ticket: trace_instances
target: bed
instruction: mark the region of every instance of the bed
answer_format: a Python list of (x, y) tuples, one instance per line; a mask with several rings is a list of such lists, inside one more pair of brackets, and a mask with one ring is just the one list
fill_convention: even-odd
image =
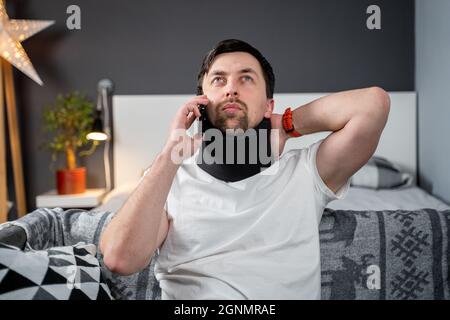
[[(446, 210), (450, 208), (446, 203), (432, 196), (422, 189), (416, 186), (411, 186), (406, 188), (389, 190), (375, 190), (357, 187), (351, 187), (345, 199), (330, 202), (327, 206), (327, 208), (338, 210), (413, 210), (427, 208), (438, 210)], [(134, 189), (136, 185), (133, 183), (129, 183), (115, 189), (105, 196), (101, 205), (95, 209), (102, 211), (109, 211), (113, 212), (117, 211), (126, 200)]]
[[(391, 113), (375, 155), (395, 163), (399, 172), (408, 176), (408, 183), (394, 188), (368, 188), (356, 183), (349, 191), (345, 199), (330, 202), (325, 210), (319, 227), (321, 260), (321, 289), (322, 299), (450, 299), (449, 263), (450, 259), (450, 206), (417, 187), (416, 110), (416, 94), (412, 92), (395, 92), (391, 95)], [(143, 173), (161, 149), (165, 140), (168, 123), (179, 106), (188, 99), (189, 95), (147, 95), (143, 96), (115, 96), (113, 100), (114, 160), (114, 189), (107, 194), (100, 206), (90, 211), (80, 209), (40, 208), (17, 221), (11, 222), (0, 233), (0, 240), (23, 247), (26, 240), (34, 248), (41, 249), (61, 245), (70, 245), (82, 241), (98, 245), (101, 232), (134, 190)], [(141, 271), (130, 276), (122, 277), (107, 271), (100, 256), (100, 261), (112, 293), (116, 299), (159, 299), (161, 292), (154, 273), (157, 251), (149, 265)], [(275, 112), (280, 113), (287, 106), (297, 106), (317, 98), (325, 94), (275, 94)], [(325, 132), (289, 140), (285, 150), (304, 147), (330, 134)]]
[[(392, 163), (401, 174), (410, 177), (405, 185), (388, 188), (372, 188), (355, 183), (344, 199), (330, 202), (325, 209), (319, 228), (321, 257), (322, 299), (450, 299), (449, 263), (450, 259), (450, 207), (444, 202), (429, 194), (417, 185), (417, 141), (416, 92), (390, 92), (391, 112), (374, 156)], [(167, 127), (174, 113), (184, 101), (189, 99), (190, 95), (147, 95), (143, 96), (115, 96), (113, 100), (114, 156), (114, 188), (105, 198), (98, 210), (102, 212), (114, 212), (118, 210), (136, 186), (144, 171), (161, 149), (166, 138)], [(295, 107), (316, 99), (328, 93), (290, 93), (275, 95), (275, 112), (280, 113), (288, 106)], [(303, 148), (327, 136), (329, 131), (288, 140), (284, 152), (294, 148)], [(367, 167), (374, 173), (368, 162), (352, 179)], [(148, 297), (159, 289), (155, 283), (155, 290), (146, 292)], [(152, 265), (148, 270), (149, 278), (153, 277)]]
[[(118, 95), (113, 97), (113, 130), (114, 134), (113, 147), (114, 189), (104, 199), (98, 209), (116, 211), (124, 202), (137, 184), (142, 174), (162, 148), (166, 138), (168, 125), (174, 113), (192, 95)], [(449, 209), (447, 204), (429, 194), (416, 185), (417, 177), (417, 143), (416, 92), (390, 92), (391, 104), (391, 110), (388, 122), (383, 133), (375, 155), (386, 158), (394, 163), (404, 172), (413, 177), (409, 187), (389, 189), (375, 189), (356, 187), (351, 187), (346, 199), (329, 202), (328, 207), (332, 209), (365, 210), (369, 209), (378, 210), (393, 210), (398, 209), (411, 210), (425, 208), (432, 208), (438, 210)], [(283, 93), (274, 95), (275, 105), (275, 112), (280, 113), (288, 106), (296, 107), (320, 97), (329, 93)], [(331, 132), (323, 132), (302, 137), (298, 139), (290, 139), (285, 148), (284, 152), (294, 148), (303, 148), (327, 136)], [(194, 134), (195, 122), (189, 132)]]

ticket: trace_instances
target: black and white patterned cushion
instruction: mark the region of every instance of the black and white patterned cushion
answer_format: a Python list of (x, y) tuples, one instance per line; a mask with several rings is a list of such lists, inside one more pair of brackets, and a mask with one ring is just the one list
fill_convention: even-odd
[(50, 249), (38, 251), (22, 251), (18, 248), (0, 243), (0, 300), (99, 300), (108, 300), (112, 299), (109, 289), (104, 281), (99, 263), (95, 256), (96, 246), (92, 244), (78, 243), (72, 246), (54, 247)]

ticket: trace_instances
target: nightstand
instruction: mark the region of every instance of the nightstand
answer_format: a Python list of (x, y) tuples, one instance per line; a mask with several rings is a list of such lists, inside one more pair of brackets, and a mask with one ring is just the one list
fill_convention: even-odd
[(99, 206), (105, 194), (105, 189), (101, 188), (102, 189), (87, 189), (86, 192), (78, 194), (62, 195), (57, 194), (56, 190), (52, 190), (36, 197), (36, 208), (42, 208), (44, 207), (49, 208), (57, 207), (66, 208), (93, 208)]

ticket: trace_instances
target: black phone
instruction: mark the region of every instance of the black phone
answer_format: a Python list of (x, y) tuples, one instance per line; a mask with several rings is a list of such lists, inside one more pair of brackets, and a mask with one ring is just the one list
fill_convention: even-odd
[(199, 120), (199, 128), (198, 132), (200, 133), (201, 130), (202, 134), (205, 132), (206, 128), (206, 122), (207, 118), (206, 109), (206, 105), (201, 105), (200, 103), (199, 107), (200, 115), (201, 113)]

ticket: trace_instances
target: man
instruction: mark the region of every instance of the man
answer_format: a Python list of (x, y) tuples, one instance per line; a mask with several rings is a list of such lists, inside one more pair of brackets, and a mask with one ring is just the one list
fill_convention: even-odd
[[(329, 201), (344, 197), (349, 187), (349, 178), (367, 162), (374, 152), (388, 117), (390, 102), (388, 94), (380, 88), (376, 87), (340, 92), (323, 97), (293, 110), (287, 109), (283, 115), (273, 113), (274, 76), (270, 63), (254, 48), (241, 40), (223, 40), (205, 57), (198, 78), (198, 95), (181, 107), (171, 123), (167, 142), (135, 190), (110, 223), (101, 238), (100, 247), (105, 263), (110, 270), (122, 274), (132, 274), (144, 268), (149, 262), (155, 251), (160, 249), (155, 271), (162, 290), (162, 299), (320, 299), (320, 259), (318, 227), (324, 208)], [(185, 132), (200, 115), (199, 105), (206, 105), (207, 118), (213, 126), (221, 131), (267, 127), (278, 134), (278, 140), (269, 142), (282, 155), (275, 160), (278, 168), (275, 174), (249, 173), (245, 168), (237, 179), (226, 179), (237, 170), (222, 164), (199, 165), (196, 161), (202, 141), (201, 135), (191, 138)], [(320, 131), (333, 131), (328, 137), (304, 149), (282, 153), (287, 139)], [(182, 164), (173, 160), (175, 155), (182, 157)]]

